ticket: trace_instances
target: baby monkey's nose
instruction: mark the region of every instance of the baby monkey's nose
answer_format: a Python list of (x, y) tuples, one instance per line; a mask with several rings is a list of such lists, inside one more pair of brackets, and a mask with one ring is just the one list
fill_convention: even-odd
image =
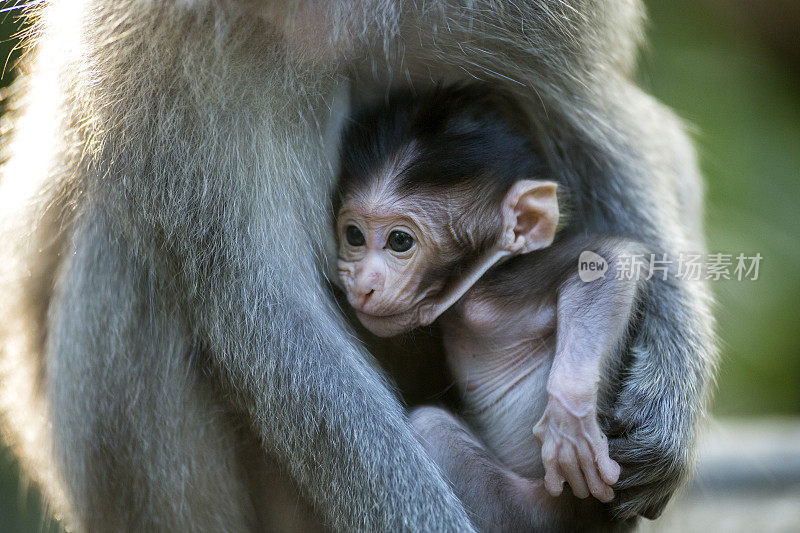
[(367, 304), (376, 291), (380, 290), (383, 285), (383, 276), (378, 271), (371, 271), (373, 272), (364, 273), (360, 276), (355, 288), (356, 292), (358, 307), (363, 309)]

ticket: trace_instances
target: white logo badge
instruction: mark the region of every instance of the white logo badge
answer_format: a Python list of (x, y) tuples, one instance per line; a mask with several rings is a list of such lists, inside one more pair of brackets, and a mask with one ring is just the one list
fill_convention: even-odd
[(584, 282), (591, 282), (604, 277), (608, 269), (608, 262), (601, 256), (591, 251), (583, 251), (579, 257), (578, 266), (580, 279)]

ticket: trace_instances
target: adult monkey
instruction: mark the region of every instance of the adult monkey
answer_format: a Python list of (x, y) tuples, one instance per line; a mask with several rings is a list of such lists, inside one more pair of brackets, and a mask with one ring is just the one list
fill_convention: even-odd
[[(409, 431), (400, 405), (354, 341), (327, 296), (319, 262), (328, 234), (328, 196), (343, 90), (349, 78), (355, 98), (376, 93), (393, 80), (479, 77), (505, 84), (524, 98), (541, 135), (541, 152), (573, 189), (577, 228), (633, 237), (669, 254), (701, 248), (700, 187), (693, 152), (677, 121), (630, 82), (642, 16), (638, 1), (456, 1), (308, 0), (292, 2), (257, 0), (79, 0), (43, 5), (30, 71), (18, 84), (14, 135), (2, 182), (4, 228), (2, 258), (2, 356), (7, 436), (69, 522), (80, 529), (248, 530), (259, 525), (287, 528), (280, 519), (306, 516), (306, 507), (288, 514), (281, 482), (292, 479), (325, 522), (339, 529), (469, 530), (468, 516)], [(613, 509), (619, 518), (657, 514), (688, 471), (695, 433), (715, 360), (708, 297), (704, 285), (654, 280), (632, 331), (636, 343), (612, 372), (600, 408), (612, 437), (612, 455), (624, 468)]]

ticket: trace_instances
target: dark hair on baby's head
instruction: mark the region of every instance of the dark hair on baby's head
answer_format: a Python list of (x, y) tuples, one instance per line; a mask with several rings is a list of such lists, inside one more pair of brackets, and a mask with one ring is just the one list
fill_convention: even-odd
[(511, 95), (482, 83), (471, 83), (439, 87), (417, 94), (408, 89), (395, 90), (385, 100), (368, 104), (357, 110), (344, 132), (342, 142), (341, 169), (337, 202), (347, 193), (367, 187), (385, 167), (388, 161), (410, 146), (412, 154), (400, 169), (396, 186), (400, 192), (412, 192), (419, 189), (448, 189), (465, 185), (481, 189), (493, 198), (501, 197), (516, 180), (546, 176), (546, 168), (532, 145), (532, 134), (525, 111)]

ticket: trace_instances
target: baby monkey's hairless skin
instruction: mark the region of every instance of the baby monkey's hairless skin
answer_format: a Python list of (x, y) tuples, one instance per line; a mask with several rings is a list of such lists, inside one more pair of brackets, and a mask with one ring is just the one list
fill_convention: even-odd
[[(340, 278), (360, 321), (377, 336), (393, 336), (440, 319), (448, 360), (464, 401), (466, 423), (441, 408), (422, 407), (410, 417), (423, 445), (449, 478), (461, 498), (485, 529), (530, 527), (534, 516), (551, 513), (554, 528), (566, 513), (604, 513), (606, 508), (598, 502), (580, 502), (561, 491), (566, 481), (575, 497), (610, 502), (621, 468), (609, 457), (607, 441), (597, 421), (596, 402), (601, 373), (625, 338), (639, 289), (636, 279), (616, 279), (619, 257), (638, 252), (638, 244), (605, 236), (555, 237), (559, 219), (558, 188), (531, 144), (531, 133), (513, 99), (479, 84), (438, 89), (420, 96), (398, 91), (385, 102), (358, 112), (343, 139), (342, 167), (336, 206)], [(610, 264), (605, 276), (588, 283), (579, 279), (578, 258), (583, 249), (594, 251)]]

